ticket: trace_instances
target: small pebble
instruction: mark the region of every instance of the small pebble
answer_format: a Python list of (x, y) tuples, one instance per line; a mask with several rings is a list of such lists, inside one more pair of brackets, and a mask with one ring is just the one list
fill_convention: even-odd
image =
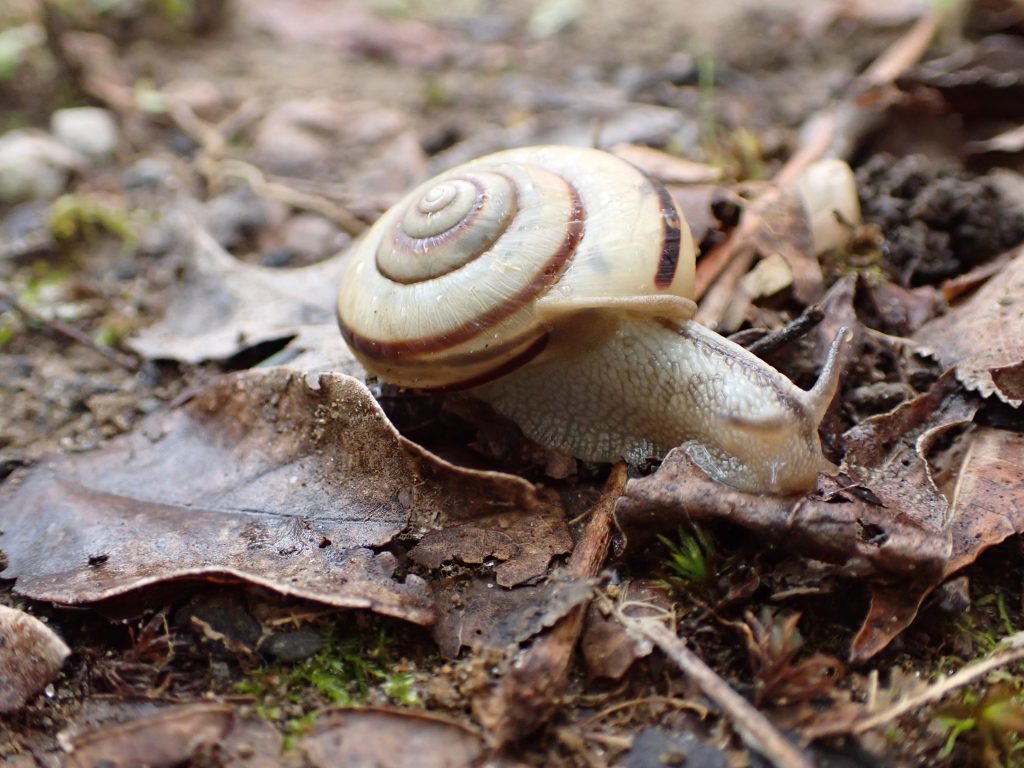
[(277, 633), (268, 638), (260, 647), (262, 652), (281, 661), (291, 663), (304, 660), (318, 653), (323, 648), (323, 641), (317, 633), (307, 629), (297, 630)]
[(33, 200), (47, 200), (55, 198), (65, 190), (71, 173), (85, 166), (85, 157), (53, 139), (49, 134), (32, 130), (13, 130), (0, 137), (0, 202), (11, 203)]
[(107, 110), (96, 107), (78, 107), (58, 110), (51, 115), (50, 126), (55, 138), (67, 147), (95, 160), (102, 160), (110, 157), (117, 148), (119, 136), (118, 127), (112, 114)]

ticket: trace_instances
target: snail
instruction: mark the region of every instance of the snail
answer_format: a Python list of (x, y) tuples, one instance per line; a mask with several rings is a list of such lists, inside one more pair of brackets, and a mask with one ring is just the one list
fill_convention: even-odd
[(788, 493), (808, 490), (831, 464), (823, 456), (817, 428), (837, 389), (843, 333), (835, 340), (815, 386), (807, 392), (743, 348), (693, 321), (694, 244), (687, 224), (667, 190), (631, 164), (601, 150), (544, 146), (504, 151), (471, 161), (424, 183), (386, 212), (356, 245), (338, 297), (338, 321), (343, 338), (367, 371), (384, 381), (412, 389), (466, 390), (512, 420), (533, 440), (585, 460), (639, 462), (680, 445), (714, 479), (749, 492)]

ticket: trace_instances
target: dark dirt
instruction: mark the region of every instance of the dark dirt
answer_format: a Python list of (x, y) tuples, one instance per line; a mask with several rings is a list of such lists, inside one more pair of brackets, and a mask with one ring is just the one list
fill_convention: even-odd
[[(293, 179), (370, 221), (413, 180), (434, 168), (515, 143), (625, 141), (662, 147), (759, 178), (770, 177), (797, 144), (797, 127), (893, 41), (904, 27), (841, 18), (823, 29), (801, 2), (593, 2), (565, 31), (536, 39), (526, 30), (532, 4), (235, 1), (219, 24), (173, 25), (150, 19), (86, 26), (111, 40), (118, 69), (132, 88), (180, 90), (213, 123), (252, 100), (259, 115), (232, 134), (230, 146), (249, 162)], [(184, 265), (164, 213), (184, 196), (199, 200), (233, 254), (251, 263), (293, 267), (321, 259), (349, 237), (334, 227), (298, 245), (283, 234), (302, 212), (271, 198), (254, 204), (244, 188), (196, 172), (197, 139), (164, 115), (124, 138), (116, 156), (75, 175), (69, 190), (108, 200), (137, 224), (137, 237), (125, 241), (104, 231), (0, 255), (0, 480), (52, 452), (95, 449), (224, 371), (257, 363), (262, 354), (199, 365), (111, 358), (127, 336), (159, 320), (174, 295)], [(128, 721), (178, 701), (217, 697), (259, 714), (290, 739), (302, 733), (312, 712), (345, 702), (421, 707), (469, 722), (469, 700), (488, 683), (492, 659), (482, 653), (444, 660), (427, 630), (358, 612), (336, 613), (233, 584), (178, 581), (84, 610), (31, 602), (0, 589), (0, 602), (43, 616), (74, 650), (60, 678), (21, 713), (0, 719), (0, 764), (53, 766), (62, 759), (56, 736), (65, 729)], [(757, 697), (793, 726), (814, 717), (817, 698), (766, 694), (743, 618), (769, 608), (781, 616), (800, 612), (798, 636), (785, 638), (798, 661), (819, 653), (842, 658), (868, 605), (867, 587), (821, 563), (800, 562), (737, 526), (712, 524), (714, 578), (674, 592), (681, 636), (743, 695)], [(911, 142), (898, 159), (878, 155), (857, 168), (864, 217), (881, 228), (884, 270), (905, 286), (934, 285), (1024, 241), (1024, 217), (988, 179), (916, 154)], [(755, 765), (717, 717), (699, 717), (678, 703), (701, 700), (665, 658), (654, 653), (620, 682), (593, 680), (578, 666), (553, 724), (512, 752), (527, 765), (655, 765), (682, 752), (704, 765)], [(1013, 538), (965, 570), (970, 584), (932, 595), (918, 619), (879, 659), (841, 675), (838, 698), (894, 697), (991, 650), (995, 639), (1024, 627), (1024, 552)], [(947, 752), (933, 711), (870, 734), (858, 746), (824, 743), (844, 765), (979, 765), (978, 742), (967, 735)], [(53, 107), (96, 101), (76, 88), (49, 56), (0, 84), (0, 129), (45, 124)], [(852, 366), (845, 417), (881, 412), (924, 388), (939, 372), (924, 361), (921, 382), (897, 380), (904, 368), (881, 352)], [(331, 100), (325, 129), (316, 108), (305, 113), (317, 148), (308, 164), (275, 166), (275, 133), (261, 145), (255, 124), (287, 100)], [(653, 542), (610, 563), (611, 591), (629, 575), (673, 580), (665, 543)], [(605, 470), (559, 466), (560, 480), (545, 479), (584, 512)], [(463, 434), (412, 407), (410, 434), (467, 452)], [(7, 234), (46, 230), (45, 209), (0, 205), (0, 225)], [(34, 3), (19, 0), (0, 10), (0, 29), (32, 18)], [(545, 457), (506, 454), (506, 462), (542, 478)], [(452, 565), (446, 575), (493, 574), (493, 561), (473, 569)], [(69, 339), (52, 320), (73, 324), (89, 343)], [(293, 749), (280, 762), (302, 765)], [(18, 311), (14, 297), (41, 317)]]
[(951, 167), (946, 167), (932, 159), (914, 155), (898, 158), (883, 154), (871, 158), (857, 169), (862, 209), (865, 220), (879, 225), (885, 234), (883, 253), (891, 274), (901, 284), (909, 286), (933, 285), (972, 268), (1020, 243), (1024, 238), (1024, 212), (1017, 203), (1007, 200), (993, 180)]

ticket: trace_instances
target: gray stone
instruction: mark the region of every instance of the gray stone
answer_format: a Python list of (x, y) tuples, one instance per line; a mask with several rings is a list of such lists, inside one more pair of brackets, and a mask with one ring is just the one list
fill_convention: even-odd
[(323, 641), (317, 633), (307, 629), (298, 630), (276, 633), (263, 642), (260, 648), (262, 652), (284, 662), (292, 663), (304, 660), (318, 653), (323, 648)]
[(102, 160), (111, 156), (116, 149), (119, 136), (117, 124), (112, 114), (107, 110), (96, 107), (78, 107), (59, 110), (51, 115), (50, 125), (52, 133), (62, 144), (94, 160)]
[(27, 129), (12, 130), (0, 137), (0, 202), (13, 203), (30, 200), (42, 200), (55, 198), (65, 190), (70, 173), (85, 167), (86, 161), (82, 155), (58, 142), (44, 132)]
[(157, 189), (163, 186), (169, 185), (174, 176), (174, 170), (170, 162), (162, 158), (141, 158), (121, 174), (121, 183), (124, 189), (128, 190), (141, 189)]

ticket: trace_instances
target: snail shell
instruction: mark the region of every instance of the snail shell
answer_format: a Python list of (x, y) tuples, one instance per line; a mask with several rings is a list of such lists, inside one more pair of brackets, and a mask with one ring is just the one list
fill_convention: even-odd
[(830, 466), (822, 454), (817, 427), (838, 386), (838, 354), (847, 334), (840, 332), (816, 386), (806, 392), (747, 351), (691, 320), (695, 252), (689, 228), (667, 191), (622, 159), (594, 150), (550, 146), (505, 151), (470, 162), (421, 185), (380, 218), (356, 248), (337, 303), (341, 335), (368, 371), (386, 381), (412, 388), (466, 389), (517, 423), (532, 439), (584, 459), (637, 461), (680, 445), (713, 477), (747, 491), (792, 492), (813, 487), (818, 473)]
[(665, 315), (689, 317), (695, 254), (689, 228), (667, 191), (629, 163), (604, 152), (589, 149), (549, 146), (510, 150), (480, 158), (425, 182), (383, 215), (355, 249), (353, 264), (339, 294), (338, 317), (343, 337), (366, 369), (387, 381), (412, 388), (466, 388), (488, 381), (536, 357), (546, 347), (550, 317), (613, 303), (616, 297), (663, 296)]

